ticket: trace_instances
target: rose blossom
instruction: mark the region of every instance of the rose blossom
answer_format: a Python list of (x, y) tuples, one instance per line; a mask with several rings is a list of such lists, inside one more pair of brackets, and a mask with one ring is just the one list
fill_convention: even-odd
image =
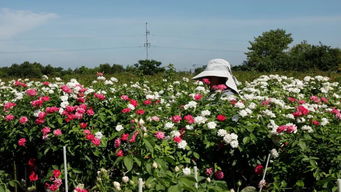
[(123, 100), (129, 100), (129, 97), (126, 95), (122, 95), (120, 98)]
[(214, 175), (216, 179), (220, 180), (224, 178), (224, 174), (221, 170), (217, 170), (219, 171), (216, 171)]
[(36, 96), (37, 94), (37, 90), (33, 89), (28, 89), (27, 91), (26, 89), (26, 94), (30, 96)]
[(118, 157), (124, 156), (124, 154), (123, 150), (119, 150), (116, 154), (117, 158)]
[(20, 117), (19, 122), (21, 124), (25, 124), (28, 120), (29, 119), (25, 116), (21, 116), (23, 117)]
[(173, 116), (172, 116), (171, 120), (173, 121), (171, 122), (178, 123), (182, 120), (181, 116), (177, 115)]
[(263, 173), (263, 166), (260, 164), (259, 164), (255, 167), (254, 172), (259, 175)]
[(53, 171), (53, 176), (57, 178), (61, 175), (61, 174), (60, 170), (56, 169), (54, 170)]
[(216, 119), (219, 121), (225, 121), (226, 120), (226, 116), (220, 114), (218, 115), (217, 115)]
[(6, 115), (5, 118), (6, 121), (10, 121), (14, 119), (15, 118), (14, 115), (10, 114), (8, 115)]
[(155, 137), (158, 139), (164, 139), (165, 135), (164, 132), (159, 131), (155, 133)]
[(190, 124), (192, 124), (196, 121), (195, 120), (192, 115), (188, 115), (184, 116), (185, 121)]
[(53, 134), (56, 136), (62, 135), (62, 131), (59, 129), (57, 129), (53, 131)]
[(21, 146), (25, 146), (26, 142), (26, 138), (22, 138), (18, 140), (18, 145)]
[(205, 173), (208, 177), (209, 176), (213, 173), (213, 168), (207, 168), (205, 169)]
[(29, 176), (29, 179), (31, 182), (36, 181), (38, 180), (38, 176), (33, 170)]
[(115, 149), (116, 148), (120, 147), (121, 143), (121, 139), (120, 138), (116, 138), (118, 139), (115, 139), (114, 144)]

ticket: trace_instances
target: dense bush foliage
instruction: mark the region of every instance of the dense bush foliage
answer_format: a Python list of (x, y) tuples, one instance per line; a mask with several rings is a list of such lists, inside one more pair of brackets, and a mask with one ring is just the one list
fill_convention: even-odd
[(341, 50), (338, 48), (333, 48), (321, 43), (318, 45), (312, 45), (304, 41), (289, 48), (289, 44), (293, 41), (291, 34), (282, 29), (268, 31), (257, 37), (250, 44), (249, 51), (246, 52), (247, 60), (242, 65), (234, 67), (234, 70), (253, 70), (263, 72), (268, 72), (284, 70), (287, 71), (307, 71), (311, 70), (332, 71), (341, 71)]
[[(307, 77), (302, 80), (275, 75), (262, 76), (251, 82), (240, 84), (241, 94), (227, 97), (222, 95), (220, 91), (210, 92), (206, 85), (201, 82), (193, 82), (186, 78), (176, 82), (170, 74), (161, 81), (146, 80), (138, 82), (120, 83), (115, 77), (107, 80), (102, 75), (88, 87), (81, 85), (74, 79), (68, 82), (45, 79), (34, 81), (20, 79), (1, 83), (0, 93), (2, 100), (0, 143), (0, 187), (10, 189), (17, 184), (23, 189), (43, 191), (45, 187), (52, 191), (63, 191), (63, 164), (62, 147), (67, 146), (68, 156), (69, 186), (77, 191), (137, 191), (139, 177), (144, 181), (144, 191), (223, 191), (229, 189), (238, 190), (250, 185), (257, 188), (260, 182), (267, 191), (335, 191), (335, 180), (341, 176), (340, 125), (340, 98), (341, 94), (338, 82), (329, 82), (325, 76)], [(271, 153), (271, 160), (265, 180), (261, 182), (267, 155)], [(12, 180), (16, 174), (17, 181)], [(195, 176), (195, 169), (199, 170)]]

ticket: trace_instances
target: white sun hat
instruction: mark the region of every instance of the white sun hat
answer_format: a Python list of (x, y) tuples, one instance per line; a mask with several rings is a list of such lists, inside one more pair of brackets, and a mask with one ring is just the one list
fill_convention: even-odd
[(227, 78), (226, 84), (229, 88), (234, 90), (235, 92), (239, 93), (237, 86), (237, 82), (236, 78), (232, 75), (230, 63), (227, 61), (223, 59), (218, 59), (213, 59), (209, 61), (207, 66), (205, 70), (192, 78), (194, 80), (195, 80), (210, 76), (222, 77)]

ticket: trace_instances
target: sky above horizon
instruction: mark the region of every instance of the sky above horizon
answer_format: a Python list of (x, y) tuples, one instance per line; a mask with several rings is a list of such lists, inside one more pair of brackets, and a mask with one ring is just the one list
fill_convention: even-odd
[(103, 63), (127, 65), (132, 65), (141, 59), (146, 59), (145, 44), (145, 25), (146, 21), (150, 32), (149, 41), (151, 45), (149, 52), (149, 59), (154, 59), (162, 62), (164, 67), (172, 62), (178, 70), (187, 70), (207, 64), (208, 60), (215, 58), (223, 58), (227, 60), (233, 65), (240, 65), (246, 58), (245, 54), (250, 41), (264, 32), (273, 29), (283, 29), (292, 34), (294, 41), (291, 46), (305, 40), (312, 44), (322, 43), (329, 46), (341, 48), (341, 0), (302, 0), (298, 1), (290, 0), (284, 1), (262, 0), (257, 1), (251, 0), (234, 1), (230, 0), (217, 0), (213, 1), (185, 0), (162, 1), (156, 0), (132, 0), (126, 1), (104, 0), (99, 1), (83, 0), (68, 1), (64, 0), (55, 1), (37, 0), (28, 1), (20, 0), (0, 0), (0, 67), (9, 66), (14, 63), (20, 64), (25, 61), (38, 62), (44, 65), (50, 64), (57, 67), (69, 68), (76, 68), (82, 66), (93, 67)]

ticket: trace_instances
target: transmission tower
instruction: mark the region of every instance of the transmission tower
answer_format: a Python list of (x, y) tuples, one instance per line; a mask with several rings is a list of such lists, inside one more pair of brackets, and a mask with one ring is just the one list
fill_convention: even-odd
[(145, 41), (144, 46), (146, 49), (146, 60), (148, 60), (148, 55), (149, 57), (148, 52), (148, 51), (151, 45), (151, 43), (149, 43), (148, 38), (149, 34), (150, 36), (150, 30), (149, 32), (147, 27), (148, 23), (146, 21), (146, 35), (145, 33), (146, 39), (146, 43)]

